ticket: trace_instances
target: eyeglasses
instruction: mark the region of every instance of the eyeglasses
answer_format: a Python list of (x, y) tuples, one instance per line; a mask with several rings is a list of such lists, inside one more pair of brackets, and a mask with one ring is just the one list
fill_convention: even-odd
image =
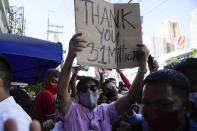
[(95, 92), (98, 88), (96, 85), (90, 85), (92, 86), (87, 86), (81, 87), (80, 91), (83, 92), (84, 92), (88, 91), (88, 87), (91, 91)]

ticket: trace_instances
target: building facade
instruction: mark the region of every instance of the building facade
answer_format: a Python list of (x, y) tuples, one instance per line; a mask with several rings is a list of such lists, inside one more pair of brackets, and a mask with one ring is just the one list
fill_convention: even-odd
[(150, 53), (153, 57), (158, 58), (163, 56), (167, 54), (167, 43), (165, 38), (161, 37), (145, 37), (144, 39), (144, 43), (148, 43), (145, 45), (150, 49)]
[(165, 38), (167, 46), (167, 53), (169, 53), (175, 51), (176, 40), (177, 40), (180, 35), (180, 26), (178, 21), (171, 20), (167, 20), (163, 22), (158, 25), (156, 29), (155, 37), (158, 38)]
[(191, 35), (192, 47), (196, 47), (197, 49), (197, 9), (196, 9), (192, 11), (191, 14), (192, 19), (191, 24)]
[(9, 15), (10, 9), (8, 0), (0, 0), (0, 33), (8, 33), (9, 29)]

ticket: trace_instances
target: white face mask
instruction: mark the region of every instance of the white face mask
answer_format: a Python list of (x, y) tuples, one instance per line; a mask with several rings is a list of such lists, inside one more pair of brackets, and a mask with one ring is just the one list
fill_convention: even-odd
[(84, 106), (88, 108), (90, 108), (96, 105), (97, 103), (98, 98), (98, 94), (95, 92), (90, 91), (92, 90), (88, 90), (87, 92), (80, 95), (79, 98), (79, 102)]

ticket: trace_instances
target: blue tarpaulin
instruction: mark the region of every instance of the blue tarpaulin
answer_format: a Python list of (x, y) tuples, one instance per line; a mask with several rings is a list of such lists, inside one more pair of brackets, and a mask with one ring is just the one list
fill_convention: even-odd
[(16, 35), (8, 34), (0, 34), (0, 53), (6, 56), (10, 62), (12, 66), (13, 77), (12, 81), (28, 83), (33, 83), (38, 82), (43, 80), (43, 77), (46, 71), (50, 68), (56, 68), (61, 62), (63, 60), (62, 55), (62, 44), (60, 43), (55, 43), (47, 41), (29, 37)]

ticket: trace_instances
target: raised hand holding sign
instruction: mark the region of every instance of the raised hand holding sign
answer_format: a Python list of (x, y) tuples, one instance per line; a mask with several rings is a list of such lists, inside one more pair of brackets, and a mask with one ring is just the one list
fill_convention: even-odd
[(142, 43), (141, 32), (141, 26), (140, 17), (139, 4), (135, 3), (129, 4), (114, 4), (100, 0), (75, 0), (75, 5), (76, 27), (76, 32), (81, 32), (83, 35), (83, 39), (87, 40), (87, 48), (83, 51), (77, 54), (77, 59), (79, 64), (83, 65), (87, 65), (100, 67), (105, 68), (126, 68), (137, 67), (138, 63), (133, 51), (137, 49), (136, 45)]

